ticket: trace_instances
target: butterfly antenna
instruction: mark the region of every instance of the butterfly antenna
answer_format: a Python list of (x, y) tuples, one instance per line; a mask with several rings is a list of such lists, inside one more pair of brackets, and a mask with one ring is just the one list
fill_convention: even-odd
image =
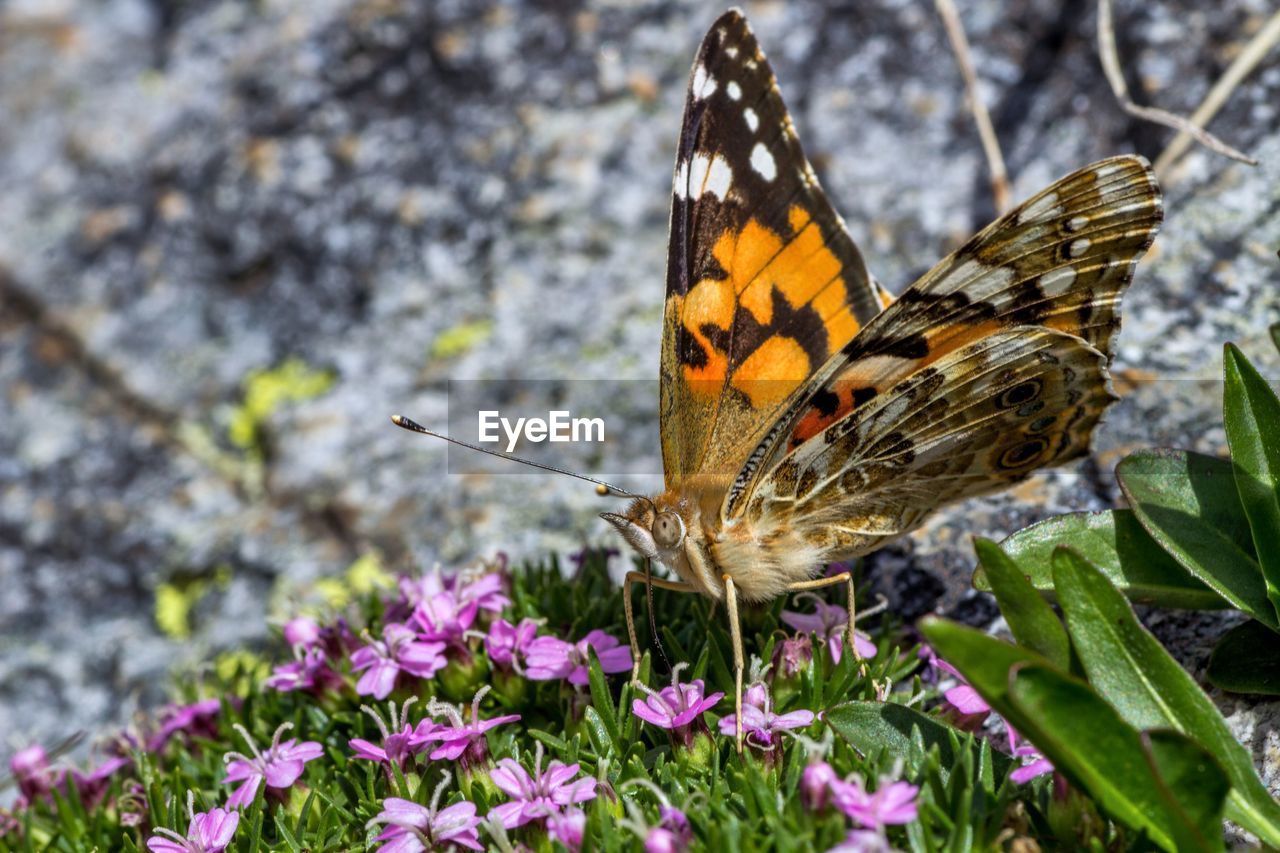
[(600, 480), (568, 470), (503, 453), (442, 434), (424, 427), (411, 419), (400, 415), (394, 415), (390, 418), (394, 424), (409, 431), (431, 436), (468, 449), (555, 473), (564, 475), (596, 484), (596, 492), (603, 496), (615, 496), (627, 498), (643, 498)]

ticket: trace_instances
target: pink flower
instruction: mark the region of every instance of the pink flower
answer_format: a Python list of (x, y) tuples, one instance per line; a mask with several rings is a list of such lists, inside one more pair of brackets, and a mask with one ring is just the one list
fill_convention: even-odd
[(442, 596), (447, 596), (448, 607), (456, 616), (469, 612), (467, 626), (474, 620), (476, 608), (499, 613), (512, 602), (504, 593), (505, 581), (501, 572), (490, 572), (464, 580), (461, 576), (433, 571), (415, 578), (403, 577), (398, 581), (403, 602), (411, 610), (416, 610), (424, 604), (428, 605), (428, 610), (434, 610), (433, 622), (448, 614), (441, 612), (442, 603), (432, 603)]
[(580, 809), (570, 807), (563, 812), (553, 813), (546, 818), (547, 831), (549, 836), (563, 845), (571, 851), (578, 851), (582, 846), (586, 820), (586, 814)]
[(193, 813), (193, 795), (188, 794), (189, 826), (185, 838), (168, 829), (160, 828), (147, 840), (147, 848), (155, 853), (222, 853), (229, 844), (237, 828), (240, 817), (238, 812), (216, 808), (206, 813)]
[(342, 677), (331, 668), (324, 650), (315, 646), (303, 649), (300, 645), (295, 647), (300, 655), (298, 659), (290, 663), (276, 666), (271, 674), (265, 681), (265, 686), (284, 692), (299, 690), (317, 694), (342, 686)]
[[(814, 714), (807, 710), (799, 710), (780, 715), (773, 713), (771, 706), (771, 698), (763, 684), (755, 683), (745, 693), (742, 713), (745, 738), (750, 745), (769, 751), (774, 747), (774, 733), (805, 727), (813, 722)], [(736, 738), (736, 714), (730, 714), (719, 721), (720, 734)]]
[(132, 763), (132, 758), (117, 756), (108, 759), (88, 773), (82, 773), (76, 769), (72, 769), (69, 775), (72, 784), (74, 784), (81, 800), (87, 809), (94, 809), (106, 795), (111, 779), (118, 770)]
[(917, 816), (917, 806), (915, 801), (919, 788), (904, 782), (881, 780), (880, 788), (868, 795), (861, 781), (855, 777), (849, 781), (835, 779), (830, 783), (835, 805), (862, 827), (879, 829), (887, 825), (906, 824), (915, 820)]
[(806, 807), (815, 811), (820, 811), (827, 805), (831, 784), (838, 779), (833, 768), (827, 763), (823, 761), (815, 761), (806, 765), (801, 777), (800, 788), (801, 798)]
[(534, 639), (539, 625), (531, 618), (522, 619), (519, 624), (515, 626), (500, 617), (492, 623), (484, 640), (485, 648), (492, 663), (504, 670), (521, 670), (530, 644)]
[(476, 816), (476, 804), (465, 800), (443, 809), (437, 809), (438, 792), (430, 808), (411, 801), (392, 797), (384, 800), (384, 810), (369, 822), (389, 824), (374, 840), (386, 843), (379, 849), (385, 853), (417, 853), (431, 849), (455, 845), (475, 850), (482, 850), (476, 830), (481, 820)]
[(473, 698), (470, 723), (464, 722), (460, 708), (441, 703), (434, 703), (430, 709), (432, 713), (441, 713), (449, 718), (449, 725), (438, 725), (421, 737), (424, 742), (439, 741), (441, 745), (431, 752), (429, 757), (433, 760), (461, 760), (464, 770), (474, 767), (486, 761), (488, 756), (485, 733), (494, 727), (519, 720), (521, 715), (513, 714), (482, 720), (479, 716), (479, 704), (491, 688), (487, 684), (479, 689)]
[(512, 603), (504, 592), (505, 582), (503, 575), (496, 572), (491, 572), (483, 575), (467, 583), (460, 585), (457, 590), (457, 596), (460, 602), (467, 604), (473, 602), (481, 609), (496, 613), (501, 611)]
[(1011, 724), (1005, 721), (1008, 736), (1011, 755), (1019, 759), (1032, 759), (1010, 773), (1010, 778), (1017, 784), (1022, 784), (1040, 776), (1053, 772), (1055, 768), (1051, 762), (1047, 759), (1030, 743), (1018, 746), (1019, 735)]
[(785, 679), (795, 678), (806, 669), (812, 659), (812, 643), (808, 633), (794, 637), (785, 637), (776, 648), (773, 659), (775, 671), (778, 677)]
[(412, 629), (401, 623), (389, 623), (383, 629), (383, 640), (373, 641), (351, 654), (352, 671), (368, 670), (357, 683), (357, 693), (361, 695), (371, 694), (378, 699), (383, 699), (394, 689), (397, 678), (402, 671), (419, 678), (429, 678), (447, 664), (443, 654), (445, 642), (422, 642)]
[[(814, 614), (807, 614), (786, 610), (782, 611), (781, 616), (782, 621), (797, 631), (816, 635), (819, 640), (827, 642), (832, 660), (837, 664), (841, 661), (844, 639), (848, 622), (848, 608), (827, 603), (817, 596), (807, 592), (796, 598), (811, 598), (816, 608)], [(864, 632), (855, 630), (855, 648), (859, 657), (866, 659), (873, 658), (877, 651), (876, 646)]]
[(383, 720), (376, 710), (366, 705), (361, 706), (362, 710), (374, 720), (382, 735), (382, 746), (357, 737), (348, 741), (357, 759), (374, 761), (389, 765), (395, 761), (402, 769), (417, 754), (425, 750), (426, 735), (434, 728), (434, 723), (428, 719), (421, 720), (416, 728), (407, 721), (407, 708), (416, 701), (417, 696), (406, 699), (398, 713), (394, 702), (389, 703), (389, 722)]
[(920, 653), (930, 667), (955, 678), (960, 683), (944, 692), (944, 697), (949, 704), (964, 716), (979, 714), (984, 716), (990, 713), (991, 708), (971, 686), (956, 668), (936, 655), (931, 648), (922, 647)]
[(49, 797), (53, 788), (58, 782), (58, 775), (50, 766), (48, 755), (42, 746), (34, 744), (14, 752), (9, 763), (9, 769), (19, 789), (20, 795), (19, 805), (28, 805), (39, 799)]
[(830, 849), (827, 853), (893, 853), (894, 848), (890, 844), (882, 831), (876, 830), (861, 829), (850, 831), (842, 843)]
[(691, 827), (684, 811), (662, 803), (660, 807), (660, 824), (649, 829), (645, 837), (644, 846), (646, 853), (681, 853), (689, 848), (693, 839)]
[(495, 817), (509, 830), (533, 821), (542, 821), (568, 806), (594, 799), (596, 795), (596, 780), (588, 777), (575, 779), (579, 771), (579, 764), (565, 765), (557, 760), (550, 763), (544, 772), (541, 768), (542, 748), (540, 742), (536, 747), (535, 770), (532, 776), (518, 763), (510, 758), (501, 759), (489, 775), (493, 783), (511, 798), (510, 802), (499, 805), (490, 810), (489, 817)]
[(175, 734), (199, 735), (211, 738), (217, 735), (216, 717), (221, 713), (221, 700), (212, 698), (186, 705), (169, 705), (159, 713), (159, 717), (163, 721), (159, 729), (147, 742), (147, 750), (151, 752), (160, 752)]
[(282, 631), (285, 642), (295, 649), (306, 649), (319, 644), (322, 638), (320, 626), (309, 617), (301, 616), (292, 619), (285, 623)]
[(717, 704), (724, 694), (720, 691), (704, 697), (705, 686), (700, 678), (687, 683), (680, 683), (678, 679), (679, 673), (687, 664), (681, 663), (673, 667), (671, 684), (657, 692), (646, 689), (646, 698), (633, 700), (632, 712), (642, 720), (671, 731), (674, 738), (687, 747), (692, 745), (696, 727), (704, 731), (706, 726), (700, 723), (703, 714)]
[(431, 641), (439, 641), (449, 643), (462, 641), (464, 635), (474, 622), (478, 611), (478, 602), (460, 602), (451, 591), (442, 591), (422, 600), (415, 607), (412, 618), (420, 629), (422, 638)]
[(530, 680), (553, 680), (567, 677), (569, 682), (577, 686), (586, 685), (589, 680), (587, 663), (589, 647), (595, 650), (603, 673), (616, 673), (630, 670), (632, 664), (630, 648), (624, 645), (616, 638), (598, 629), (589, 632), (584, 639), (574, 644), (549, 636), (537, 637), (528, 645), (526, 675)]
[(242, 782), (227, 801), (228, 807), (235, 808), (246, 806), (253, 802), (260, 784), (265, 780), (268, 787), (282, 789), (292, 786), (302, 774), (306, 762), (319, 757), (323, 754), (323, 747), (317, 742), (309, 741), (298, 744), (294, 738), (281, 743), (280, 738), (283, 732), (293, 727), (292, 723), (287, 722), (280, 725), (274, 733), (271, 746), (266, 752), (260, 752), (248, 731), (238, 723), (234, 726), (242, 735), (255, 755), (251, 758), (238, 753), (230, 752), (223, 757), (227, 764), (227, 773), (222, 783)]

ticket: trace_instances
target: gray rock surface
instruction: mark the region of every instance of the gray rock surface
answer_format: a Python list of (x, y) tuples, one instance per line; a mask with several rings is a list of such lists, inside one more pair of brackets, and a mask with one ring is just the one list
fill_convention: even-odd
[[(122, 722), (136, 705), (157, 702), (163, 673), (263, 636), (270, 589), (283, 576), (298, 584), (336, 572), (373, 548), (393, 567), (467, 560), (499, 549), (529, 557), (606, 539), (600, 501), (586, 484), (542, 474), (445, 475), (445, 448), (394, 429), (385, 416), (400, 410), (432, 425), (445, 423), (448, 379), (594, 379), (607, 405), (610, 382), (653, 379), (657, 369), (670, 175), (686, 75), (698, 40), (718, 10), (696, 2), (301, 2), (16, 0), (0, 7), (0, 725), (17, 742)], [(1153, 443), (1219, 448), (1221, 343), (1233, 339), (1272, 376), (1280, 373), (1265, 327), (1279, 318), (1280, 66), (1273, 58), (1235, 93), (1211, 128), (1262, 161), (1254, 170), (1195, 149), (1167, 188), (1167, 225), (1127, 298), (1117, 364), (1139, 387), (1101, 428), (1096, 458), (1037, 478), (1009, 494), (958, 506), (868, 562), (876, 585), (908, 616), (941, 607), (982, 624), (994, 611), (967, 590), (972, 534), (998, 537), (1052, 512), (1107, 506), (1118, 496), (1109, 469), (1122, 452)], [(751, 2), (746, 9), (773, 62), (812, 160), (879, 278), (898, 291), (993, 216), (984, 162), (954, 62), (931, 4), (890, 0), (823, 2)], [(1092, 3), (970, 1), (959, 4), (1019, 198), (1083, 163), (1124, 150), (1156, 156), (1172, 133), (1128, 118), (1114, 103), (1094, 52)], [(1115, 13), (1129, 80), (1139, 100), (1188, 113), (1272, 8), (1269, 0), (1122, 2)], [(225, 437), (246, 376), (295, 356), (335, 378), (327, 394), (281, 407), (264, 423), (266, 462), (256, 466)], [(167, 640), (152, 618), (157, 585), (218, 574), (230, 577), (199, 602), (189, 642)], [(1222, 699), (1277, 790), (1276, 707)], [(1164, 636), (1196, 671), (1205, 656), (1175, 631)], [(617, 425), (652, 447), (652, 418)], [(655, 488), (653, 476), (626, 478), (629, 488)]]

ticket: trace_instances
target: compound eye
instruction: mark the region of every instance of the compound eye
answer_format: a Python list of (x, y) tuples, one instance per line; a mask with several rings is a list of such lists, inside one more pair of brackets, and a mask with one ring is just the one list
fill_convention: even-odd
[(659, 548), (666, 549), (674, 548), (679, 545), (683, 538), (685, 533), (684, 523), (677, 513), (670, 512), (663, 512), (658, 514), (651, 529), (655, 543)]

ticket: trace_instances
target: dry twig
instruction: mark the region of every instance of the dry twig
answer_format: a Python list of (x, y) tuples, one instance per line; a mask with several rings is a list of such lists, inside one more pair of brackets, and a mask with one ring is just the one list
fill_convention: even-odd
[[(1160, 108), (1139, 105), (1132, 100), (1125, 82), (1116, 43), (1111, 0), (1099, 0), (1097, 31), (1098, 48), (1104, 73), (1121, 107), (1130, 115), (1167, 126), (1180, 131), (1178, 135), (1157, 161), (1156, 168), (1157, 173), (1184, 149), (1191, 139), (1224, 156), (1253, 165), (1257, 164), (1256, 160), (1221, 141), (1201, 127), (1217, 110), (1245, 74), (1240, 75), (1225, 86), (1216, 85), (1210, 93), (1210, 99), (1217, 93), (1216, 102), (1211, 104), (1208, 98), (1191, 120)], [(1175, 142), (1181, 145), (1172, 157), (1168, 156)], [(1228, 81), (1225, 73), (1219, 85)], [(1272, 21), (1280, 20), (1280, 13)]]
[(952, 0), (935, 0), (937, 9), (941, 17), (963, 78), (965, 86), (967, 104), (973, 115), (989, 167), (994, 203), (998, 214), (1002, 214), (1010, 208), (1010, 189), (1007, 171), (991, 119), (977, 91), (977, 77), (972, 61), (968, 42), (957, 11)]
[[(1208, 123), (1222, 106), (1231, 93), (1256, 67), (1280, 41), (1280, 11), (1277, 11), (1250, 41), (1215, 83), (1200, 106), (1192, 115), (1190, 121), (1198, 127)], [(1178, 133), (1157, 159), (1155, 166), (1157, 173), (1163, 174), (1180, 158), (1190, 144), (1192, 134)]]

